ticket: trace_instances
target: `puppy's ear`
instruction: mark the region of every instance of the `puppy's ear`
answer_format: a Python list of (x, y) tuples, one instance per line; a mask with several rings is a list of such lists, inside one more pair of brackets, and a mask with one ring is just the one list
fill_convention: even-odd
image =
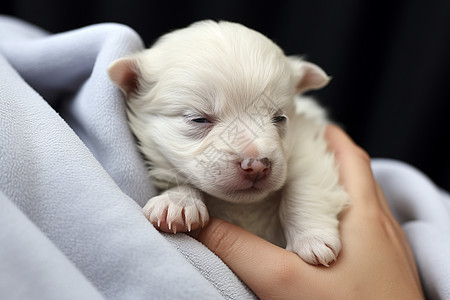
[(137, 60), (135, 57), (124, 57), (126, 58), (121, 58), (115, 61), (109, 66), (108, 70), (108, 74), (110, 78), (125, 94), (127, 96), (136, 92), (138, 87), (139, 70)]
[(319, 89), (327, 85), (331, 78), (325, 73), (325, 71), (318, 66), (312, 63), (304, 61), (297, 57), (288, 57), (289, 60), (293, 68), (293, 77), (295, 81), (296, 89), (297, 93), (303, 93), (310, 90)]

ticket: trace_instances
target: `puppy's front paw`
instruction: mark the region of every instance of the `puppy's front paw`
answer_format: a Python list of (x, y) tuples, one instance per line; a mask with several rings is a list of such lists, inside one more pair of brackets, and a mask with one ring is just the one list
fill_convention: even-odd
[(339, 238), (337, 234), (332, 234), (328, 232), (322, 232), (324, 233), (305, 235), (301, 235), (296, 238), (292, 241), (288, 243), (286, 249), (293, 252), (297, 253), (303, 260), (311, 264), (317, 265), (320, 264), (329, 267), (330, 263), (336, 260), (337, 257), (341, 248), (341, 243)]
[(200, 227), (204, 227), (209, 221), (209, 215), (205, 204), (192, 193), (185, 190), (175, 190), (173, 191), (168, 191), (161, 195), (151, 198), (143, 208), (143, 213), (154, 226), (165, 232), (171, 232), (175, 233), (180, 232), (189, 232)]

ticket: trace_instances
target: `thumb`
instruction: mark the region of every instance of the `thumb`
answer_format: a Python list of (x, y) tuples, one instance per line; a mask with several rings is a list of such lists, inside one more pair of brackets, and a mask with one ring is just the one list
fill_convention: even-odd
[[(224, 261), (235, 273), (239, 277), (261, 298), (268, 298), (276, 291), (280, 294), (280, 286), (288, 285), (292, 278), (293, 271), (298, 270), (299, 264), (304, 262), (295, 254), (285, 250), (235, 225), (220, 219), (212, 218), (207, 227), (203, 228), (197, 239), (201, 242)], [(286, 279), (282, 274), (289, 274)], [(277, 274), (282, 276), (273, 276)]]

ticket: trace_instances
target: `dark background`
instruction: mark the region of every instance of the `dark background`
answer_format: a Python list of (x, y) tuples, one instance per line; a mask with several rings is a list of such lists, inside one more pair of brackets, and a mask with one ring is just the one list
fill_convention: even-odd
[(44, 0), (40, 1), (24, 0), (1, 0), (0, 13), (19, 17), (52, 32), (60, 32), (100, 22), (116, 22), (126, 24), (135, 29), (149, 47), (161, 34), (170, 30), (186, 26), (197, 20), (208, 19), (236, 21), (263, 33), (280, 45), (286, 53), (307, 55), (307, 59), (321, 66), (334, 78), (325, 89), (314, 93), (321, 103), (329, 109), (332, 119), (341, 124), (354, 139), (374, 157), (394, 158), (410, 163), (423, 171), (441, 186), (450, 191), (450, 120), (448, 116), (450, 105), (450, 0), (424, 0), (385, 1), (375, 0), (327, 0), (256, 2), (232, 0), (228, 1), (175, 1), (101, 0), (79, 1)]

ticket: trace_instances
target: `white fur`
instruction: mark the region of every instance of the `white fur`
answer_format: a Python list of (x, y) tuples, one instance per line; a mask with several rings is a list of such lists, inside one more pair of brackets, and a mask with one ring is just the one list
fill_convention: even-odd
[(203, 21), (165, 35), (152, 48), (114, 62), (109, 69), (110, 78), (127, 94), (130, 125), (138, 141), (139, 147), (149, 165), (149, 174), (162, 193), (148, 201), (142, 211), (156, 227), (166, 222), (170, 231), (189, 231), (194, 227), (203, 226), (208, 222), (209, 214), (227, 219), (267, 239), (296, 253), (309, 263), (328, 266), (337, 256), (341, 247), (338, 230), (338, 216), (349, 198), (338, 182), (338, 174), (333, 155), (328, 152), (323, 133), (327, 121), (323, 110), (313, 100), (295, 96), (307, 90), (319, 88), (327, 84), (329, 78), (319, 67), (295, 57), (286, 57), (281, 49), (261, 34), (236, 23)]

